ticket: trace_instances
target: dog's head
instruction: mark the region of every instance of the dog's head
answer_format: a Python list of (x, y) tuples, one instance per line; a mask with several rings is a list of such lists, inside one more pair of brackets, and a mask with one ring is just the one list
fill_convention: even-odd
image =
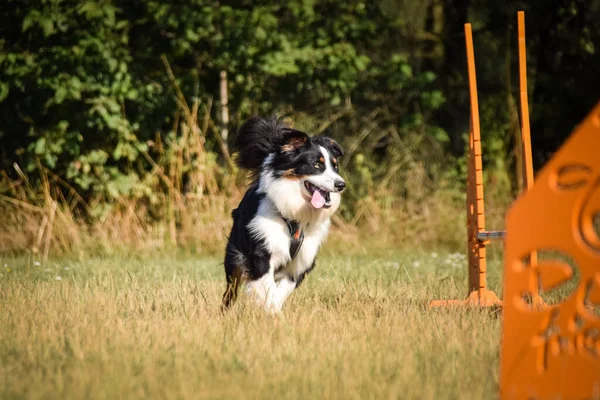
[(308, 208), (312, 210), (328, 210), (331, 214), (339, 207), (340, 199), (340, 193), (346, 188), (346, 183), (339, 173), (339, 162), (343, 152), (341, 146), (331, 138), (320, 136), (311, 138), (305, 133), (297, 130), (286, 128), (283, 133), (280, 144), (276, 150), (267, 157), (263, 165), (261, 177), (261, 187), (277, 205), (281, 212), (292, 218), (296, 217), (296, 212)]

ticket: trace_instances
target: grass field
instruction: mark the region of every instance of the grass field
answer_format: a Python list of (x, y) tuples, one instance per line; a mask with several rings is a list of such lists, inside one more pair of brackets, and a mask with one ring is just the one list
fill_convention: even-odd
[[(269, 317), (242, 299), (225, 317), (218, 313), (223, 286), (221, 259), (173, 255), (141, 258), (121, 255), (54, 260), (43, 265), (26, 258), (0, 258), (0, 398), (63, 399), (167, 398), (171, 399), (220, 398), (334, 398), (477, 399), (497, 398), (500, 318), (490, 311), (430, 310), (425, 307), (430, 299), (465, 296), (466, 271), (464, 255), (452, 254), (385, 252), (347, 256), (329, 249), (319, 258), (317, 268), (284, 306), (284, 317)], [(500, 294), (500, 261), (498, 255), (490, 261), (490, 285)]]

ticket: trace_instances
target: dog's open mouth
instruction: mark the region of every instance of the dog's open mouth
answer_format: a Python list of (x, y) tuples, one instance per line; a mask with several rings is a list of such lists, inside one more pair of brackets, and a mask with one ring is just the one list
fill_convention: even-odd
[(311, 196), (311, 205), (318, 209), (323, 208), (327, 208), (331, 207), (331, 203), (330, 192), (327, 191), (307, 181), (304, 182), (305, 187)]

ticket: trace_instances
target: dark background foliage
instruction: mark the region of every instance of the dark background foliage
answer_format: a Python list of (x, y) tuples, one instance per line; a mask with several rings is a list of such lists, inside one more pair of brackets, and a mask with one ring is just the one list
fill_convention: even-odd
[[(419, 167), (432, 188), (464, 184), (464, 141), (469, 122), (463, 22), (473, 23), (487, 175), (514, 194), (519, 188), (514, 166), (518, 163), (518, 95), (516, 11), (526, 10), (530, 102), (535, 166), (539, 169), (598, 100), (597, 76), (600, 69), (600, 0), (523, 1), (457, 0), (244, 1), (62, 0), (4, 0), (0, 6), (0, 168), (15, 177), (14, 163), (29, 171), (43, 166), (73, 186), (85, 198), (131, 196), (153, 164), (148, 157), (178, 140), (177, 125), (186, 101), (195, 101), (211, 121), (209, 130), (234, 132), (244, 119), (256, 114), (290, 116), (300, 128), (333, 136), (347, 147), (346, 172), (362, 184), (349, 197), (352, 205), (368, 195), (370, 182), (385, 182), (396, 196), (409, 196), (411, 175), (399, 173)], [(204, 145), (223, 175), (228, 175), (226, 145), (233, 135), (203, 133)], [(227, 73), (229, 122), (221, 119), (220, 76)]]

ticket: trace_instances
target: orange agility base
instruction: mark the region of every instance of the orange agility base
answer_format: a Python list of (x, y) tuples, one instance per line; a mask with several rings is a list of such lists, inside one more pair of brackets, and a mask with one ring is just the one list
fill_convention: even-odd
[[(600, 313), (600, 258), (600, 102), (538, 175), (535, 184), (510, 207), (506, 220), (503, 324), (500, 391), (502, 399), (520, 400), (535, 399), (600, 399)], [(561, 303), (540, 308), (531, 307), (527, 299), (541, 288), (544, 292), (570, 282), (573, 287), (567, 299)], [(574, 265), (570, 265), (556, 258), (533, 264), (530, 254), (536, 251), (551, 251), (569, 257)]]
[[(497, 307), (502, 306), (502, 302), (495, 293), (487, 288), (486, 247), (492, 239), (504, 239), (505, 231), (485, 231), (483, 172), (477, 89), (474, 53), (471, 24), (467, 23), (465, 27), (465, 34), (470, 96), (470, 125), (467, 186), (468, 269), (469, 278), (468, 289), (468, 297), (464, 300), (437, 300), (430, 302), (430, 307), (435, 307), (455, 305), (466, 305), (488, 307)], [(533, 172), (530, 135), (526, 71), (526, 59), (524, 13), (518, 12), (520, 90), (522, 143), (524, 160), (524, 172), (523, 177), (524, 185), (528, 190), (533, 184)], [(544, 305), (537, 292), (532, 294), (532, 302), (537, 305)], [(532, 265), (537, 264), (537, 255), (534, 251), (529, 257)]]

